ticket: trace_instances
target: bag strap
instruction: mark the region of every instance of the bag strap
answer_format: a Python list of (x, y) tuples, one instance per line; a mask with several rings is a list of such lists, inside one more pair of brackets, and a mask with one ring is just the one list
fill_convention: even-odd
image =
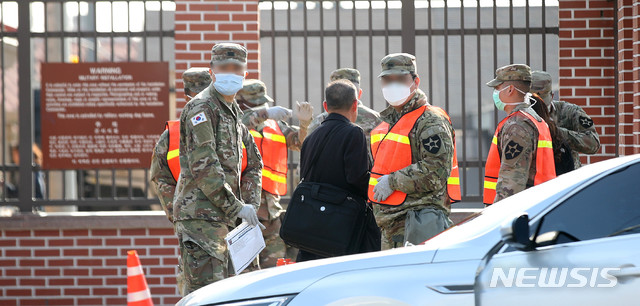
[(323, 140), (321, 141), (319, 146), (320, 150), (317, 150), (312, 159), (309, 167), (302, 177), (301, 178), (301, 183), (305, 178), (309, 173), (317, 161), (326, 145), (326, 144), (330, 137), (335, 132), (336, 128), (337, 127), (333, 127), (327, 134)]

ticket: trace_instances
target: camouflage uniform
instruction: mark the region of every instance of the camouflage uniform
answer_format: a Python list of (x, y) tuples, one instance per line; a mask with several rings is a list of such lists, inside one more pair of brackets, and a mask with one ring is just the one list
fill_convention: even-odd
[[(360, 101), (359, 101), (357, 118), (355, 123), (361, 127), (364, 130), (367, 140), (368, 147), (370, 148), (370, 134), (373, 129), (379, 125), (382, 121), (379, 113), (367, 107)], [(345, 79), (351, 81), (360, 90), (360, 74), (358, 70), (349, 68), (342, 68), (333, 71), (330, 77), (331, 82), (341, 79)], [(309, 134), (322, 124), (323, 121), (327, 118), (328, 114), (327, 112), (323, 112), (315, 117), (309, 126), (308, 131)]]
[[(539, 133), (536, 126), (521, 111), (531, 114), (539, 123), (544, 121), (528, 104), (523, 102), (515, 107), (509, 114), (517, 113), (508, 118), (503, 125), (497, 136), (497, 145), (501, 160), (500, 169), (497, 182), (494, 203), (508, 197), (534, 185), (536, 170), (535, 160)], [(502, 67), (496, 70), (496, 77), (486, 84), (490, 87), (495, 87), (506, 81), (531, 81), (531, 71), (529, 67), (521, 64), (515, 64)]]
[[(286, 245), (279, 235), (281, 223), (280, 217), (284, 210), (280, 203), (280, 196), (269, 192), (265, 190), (262, 190), (260, 209), (258, 211), (258, 216), (261, 222), (266, 228), (263, 232), (263, 236), (265, 240), (266, 248), (259, 254), (260, 268), (275, 267), (278, 259), (286, 257)], [(245, 111), (243, 118), (243, 122), (247, 128), (257, 131), (261, 134), (265, 126), (263, 122), (267, 119), (266, 112), (268, 108), (268, 103), (272, 103), (273, 99), (267, 95), (265, 84), (258, 80), (246, 80), (242, 90), (238, 92), (238, 99), (253, 105), (263, 104)], [(307, 133), (306, 129), (295, 126), (291, 126), (283, 121), (277, 121), (278, 125), (286, 139), (287, 148), (291, 150), (300, 151), (302, 144)]]
[(580, 106), (563, 101), (553, 101), (551, 93), (552, 87), (552, 81), (551, 77), (547, 72), (541, 71), (533, 71), (532, 76), (531, 93), (537, 93), (544, 100), (549, 110), (551, 118), (556, 124), (557, 130), (556, 137), (570, 148), (575, 170), (581, 166), (579, 153), (588, 154), (594, 154), (600, 149), (600, 142), (599, 137), (592, 120)]
[[(175, 191), (176, 182), (171, 172), (167, 162), (167, 156), (169, 145), (169, 133), (165, 130), (161, 135), (154, 149), (150, 171), (150, 180), (155, 186), (156, 191), (163, 209), (167, 215), (169, 221), (173, 222), (173, 198)], [(208, 68), (189, 68), (182, 75), (185, 92), (198, 93), (206, 88), (211, 82), (211, 76), (209, 75)]]
[[(212, 83), (186, 104), (180, 119), (180, 160), (181, 172), (174, 199), (174, 220), (181, 251), (181, 259), (185, 280), (183, 293), (187, 294), (201, 287), (229, 276), (229, 265), (228, 252), (224, 238), (237, 222), (237, 216), (245, 203), (253, 204), (257, 211), (260, 199), (258, 193), (261, 188), (261, 178), (262, 164), (257, 147), (241, 123), (242, 112), (235, 101), (227, 103)], [(212, 65), (230, 62), (246, 66), (246, 49), (240, 45), (228, 43), (220, 43), (212, 47)], [(241, 178), (242, 140), (247, 140), (248, 165)]]
[[(175, 192), (176, 182), (170, 170), (167, 160), (167, 155), (169, 148), (169, 133), (166, 129), (161, 135), (154, 149), (150, 171), (150, 179), (154, 186), (162, 207), (168, 217), (169, 221), (173, 223), (173, 199)], [(197, 94), (208, 86), (211, 82), (211, 77), (207, 68), (190, 68), (183, 73), (182, 77), (185, 90), (185, 94)], [(178, 267), (177, 284), (180, 291), (183, 289), (183, 282), (182, 267), (179, 261)], [(181, 296), (184, 293), (180, 292)]]
[[(427, 109), (418, 119), (408, 136), (410, 140), (412, 164), (402, 169), (389, 174), (390, 189), (400, 191), (407, 194), (405, 202), (399, 206), (374, 205), (376, 220), (382, 231), (383, 239), (383, 249), (388, 249), (397, 244), (409, 243), (418, 244), (436, 235), (453, 224), (449, 218), (450, 206), (447, 190), (447, 181), (451, 171), (454, 147), (453, 142), (455, 131), (447, 119), (438, 113)], [(380, 76), (392, 74), (407, 74), (416, 72), (415, 56), (408, 54), (390, 54), (381, 60), (382, 72)], [(418, 88), (413, 97), (402, 106), (401, 112), (390, 106), (380, 113), (381, 119), (393, 126), (404, 115), (424, 105), (428, 105), (425, 93)], [(433, 146), (432, 139), (437, 143)]]

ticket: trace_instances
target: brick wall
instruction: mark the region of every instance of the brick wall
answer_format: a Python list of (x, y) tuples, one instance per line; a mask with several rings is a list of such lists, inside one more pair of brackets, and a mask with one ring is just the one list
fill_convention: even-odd
[(618, 3), (618, 10), (616, 16), (616, 20), (618, 24), (618, 78), (619, 89), (618, 93), (619, 109), (619, 118), (618, 125), (620, 134), (619, 139), (620, 145), (619, 152), (624, 155), (640, 153), (640, 1), (636, 0), (627, 1), (619, 0)]
[[(640, 154), (640, 0), (634, 0), (559, 0), (559, 6), (560, 98), (580, 105), (592, 116), (599, 133), (602, 147), (597, 155), (582, 158), (584, 162), (594, 162), (620, 155)], [(616, 139), (619, 144), (616, 152)], [(616, 138), (616, 128), (619, 133)]]
[(126, 305), (127, 283), (126, 267), (127, 250), (137, 249), (155, 305), (174, 305), (179, 299), (175, 276), (177, 272), (177, 239), (170, 224), (162, 212), (133, 216), (55, 216), (43, 217), (28, 215), (1, 219), (0, 224), (0, 246), (1, 250), (0, 269), (0, 305)]
[(602, 147), (596, 155), (582, 157), (584, 163), (595, 162), (615, 156), (615, 118), (616, 110), (615, 105), (614, 20), (614, 3), (606, 0), (572, 1), (560, 0), (559, 5), (559, 73), (560, 99), (582, 106), (593, 119), (600, 137)]
[(177, 114), (181, 111), (185, 103), (183, 94), (182, 73), (190, 67), (209, 67), (210, 51), (215, 42), (234, 42), (244, 45), (248, 50), (248, 62), (249, 78), (259, 78), (260, 57), (259, 52), (259, 25), (258, 0), (176, 0), (175, 31), (176, 92), (177, 108)]

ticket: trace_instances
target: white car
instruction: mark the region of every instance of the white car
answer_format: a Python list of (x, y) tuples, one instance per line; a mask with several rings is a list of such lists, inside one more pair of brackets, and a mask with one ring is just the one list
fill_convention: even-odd
[(593, 305), (640, 305), (640, 154), (592, 164), (520, 193), (497, 203), (420, 245), (379, 252), (333, 258), (277, 267), (233, 277), (204, 287), (183, 298), (177, 305), (268, 305), (272, 306), (317, 305)]

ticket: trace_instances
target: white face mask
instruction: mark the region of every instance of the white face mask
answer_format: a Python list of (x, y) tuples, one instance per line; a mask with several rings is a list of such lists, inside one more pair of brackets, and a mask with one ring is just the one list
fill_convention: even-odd
[(410, 90), (412, 84), (408, 86), (404, 84), (395, 82), (389, 84), (382, 88), (383, 95), (385, 99), (390, 105), (394, 106), (398, 106), (402, 105), (413, 92)]

